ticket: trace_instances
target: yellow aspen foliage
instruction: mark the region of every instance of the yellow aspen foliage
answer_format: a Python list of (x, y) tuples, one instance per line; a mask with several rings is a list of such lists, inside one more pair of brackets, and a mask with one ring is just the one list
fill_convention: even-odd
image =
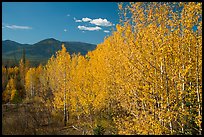
[(21, 99), (19, 95), (19, 92), (15, 89), (14, 88), (11, 92), (11, 100), (9, 100), (13, 103), (20, 103)]
[(202, 128), (202, 47), (202, 3), (196, 2), (185, 3), (153, 2), (132, 2), (125, 6), (121, 3), (117, 5), (120, 11), (120, 23), (116, 25), (116, 30), (112, 32), (111, 36), (106, 37), (102, 43), (98, 44), (95, 50), (89, 52), (84, 56), (77, 54), (70, 55), (66, 50), (65, 46), (49, 59), (45, 67), (31, 68), (26, 75), (26, 89), (30, 94), (33, 90), (47, 98), (51, 98), (47, 103), (51, 107), (53, 103), (53, 110), (64, 116), (64, 125), (71, 119), (78, 122), (78, 126), (83, 129), (87, 128), (88, 134), (93, 134), (93, 130), (99, 124), (103, 125), (106, 129), (111, 129), (111, 133), (116, 134), (156, 135), (167, 134), (171, 135), (176, 134), (201, 134)]
[(16, 83), (14, 78), (10, 78), (6, 87), (5, 91), (3, 91), (2, 97), (4, 102), (8, 102), (12, 100), (13, 100), (15, 92), (17, 92), (16, 89)]

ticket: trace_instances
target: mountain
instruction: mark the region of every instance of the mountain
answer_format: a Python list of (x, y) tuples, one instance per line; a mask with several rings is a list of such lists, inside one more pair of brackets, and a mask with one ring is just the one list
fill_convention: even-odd
[(56, 51), (60, 50), (63, 42), (69, 54), (77, 53), (75, 54), (80, 53), (81, 55), (85, 55), (90, 51), (94, 50), (96, 47), (96, 45), (87, 43), (79, 42), (75, 42), (65, 41), (65, 42), (57, 40), (53, 38), (49, 38), (38, 42), (34, 44), (21, 44), (17, 42), (9, 40), (2, 41), (2, 64), (8, 66), (17, 65), (22, 56), (23, 49), (25, 49), (26, 55), (26, 59), (28, 59), (31, 63), (32, 66), (36, 66), (40, 64), (45, 64), (50, 57), (56, 53)]
[(5, 53), (12, 51), (18, 50), (22, 48), (23, 45), (24, 47), (27, 46), (30, 46), (27, 44), (21, 44), (14, 41), (8, 40), (4, 40), (6, 41), (2, 41), (2, 54)]

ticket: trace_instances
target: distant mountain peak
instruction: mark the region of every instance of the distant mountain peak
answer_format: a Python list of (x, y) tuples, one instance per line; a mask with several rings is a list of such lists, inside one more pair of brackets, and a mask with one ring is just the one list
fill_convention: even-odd
[(59, 41), (54, 38), (48, 38), (44, 40), (55, 41)]
[(58, 43), (62, 43), (60, 41), (53, 38), (50, 38), (42, 40), (35, 44), (49, 44)]
[(4, 40), (3, 42), (10, 43), (12, 43), (21, 44), (17, 42), (12, 40)]

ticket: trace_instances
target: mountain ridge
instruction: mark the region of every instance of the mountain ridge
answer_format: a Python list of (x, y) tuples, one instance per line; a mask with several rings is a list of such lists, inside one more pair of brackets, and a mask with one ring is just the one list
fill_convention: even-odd
[(91, 51), (95, 49), (97, 45), (83, 42), (73, 41), (60, 41), (53, 38), (48, 38), (43, 40), (42, 40), (33, 44), (23, 44), (16, 42), (12, 40), (3, 40), (2, 43), (2, 64), (10, 66), (15, 65), (17, 65), (19, 61), (22, 56), (22, 52), (24, 48), (26, 53), (26, 58), (35, 66), (41, 64), (45, 64), (50, 57), (56, 53), (56, 51), (60, 50), (63, 43), (70, 55), (71, 54), (76, 53), (76, 54), (80, 53), (81, 55), (85, 55), (89, 52), (87, 51)]

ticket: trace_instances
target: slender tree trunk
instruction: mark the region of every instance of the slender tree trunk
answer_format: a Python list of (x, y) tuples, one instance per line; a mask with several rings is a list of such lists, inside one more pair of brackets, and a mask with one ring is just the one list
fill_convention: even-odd
[[(170, 108), (169, 99), (169, 93), (168, 80), (167, 72), (166, 67), (166, 61), (164, 57), (164, 63), (165, 75), (166, 79), (165, 80), (166, 91), (167, 97), (167, 111), (170, 112)], [(169, 125), (171, 133), (172, 135), (173, 131), (172, 122), (170, 119)], [(170, 117), (169, 116), (169, 118), (170, 118)]]
[[(198, 116), (201, 117), (201, 106), (200, 101), (199, 86), (199, 67), (198, 69), (199, 65), (199, 50), (198, 52), (199, 48), (197, 43), (196, 45), (196, 91), (197, 95), (198, 109)], [(199, 133), (201, 136), (202, 133), (202, 129), (200, 124), (199, 126)]]
[(156, 103), (152, 105), (154, 105), (154, 111), (153, 109), (154, 117), (154, 121), (156, 117), (156, 112), (155, 114), (156, 109), (157, 99), (156, 98), (155, 91), (157, 91), (157, 76), (156, 63), (156, 57), (154, 51), (155, 53), (154, 48), (154, 42), (152, 45), (152, 53), (154, 57), (154, 67), (155, 65), (154, 72), (154, 79), (155, 81), (153, 83), (152, 93), (153, 91), (152, 95), (153, 93), (153, 98), (154, 98)]
[[(184, 107), (183, 102), (183, 95), (181, 95), (181, 102), (182, 112), (183, 110), (183, 105)], [(184, 130), (182, 120), (181, 123), (181, 132), (184, 133)], [(179, 71), (179, 80), (182, 81), (181, 79), (181, 75)], [(181, 88), (183, 91), (183, 84)], [(180, 114), (179, 116), (179, 121), (180, 119)], [(182, 94), (183, 94), (183, 93), (182, 92)], [(179, 111), (179, 113), (180, 113), (180, 112)]]
[[(185, 88), (185, 84), (184, 75), (182, 78), (182, 111), (184, 111), (184, 100)], [(183, 129), (184, 125), (182, 121), (182, 133), (184, 133), (184, 127)], [(185, 69), (184, 63), (182, 66), (183, 70)]]
[(64, 126), (68, 125), (67, 124), (67, 107), (66, 100), (67, 102), (66, 93), (66, 63), (63, 64), (65, 64), (64, 77)]
[[(67, 122), (67, 117), (66, 114), (67, 116), (66, 111), (67, 111), (66, 108), (66, 102), (64, 100), (64, 126), (66, 126)], [(63, 98), (66, 99), (66, 97)], [(64, 96), (65, 96), (65, 95), (64, 94)]]
[[(176, 92), (176, 106), (177, 104), (176, 109), (180, 108), (179, 107), (179, 100), (178, 95), (177, 84), (175, 80), (173, 80), (174, 86), (174, 88)], [(179, 126), (177, 121), (177, 127), (176, 125), (175, 129), (178, 130), (178, 126)], [(178, 122), (178, 117), (176, 119)], [(177, 113), (178, 113), (178, 112), (177, 111)]]
[[(164, 126), (163, 117), (162, 119), (163, 112), (162, 114), (163, 107), (163, 103), (162, 105), (163, 101), (163, 92), (161, 95), (161, 99), (160, 108), (161, 113), (160, 117), (161, 115), (160, 121), (162, 126)], [(161, 83), (160, 90), (162, 93), (163, 85), (163, 65), (161, 60), (160, 75), (161, 73)]]
[[(189, 73), (190, 81), (189, 82), (189, 86), (191, 90), (192, 88), (192, 80), (191, 82), (192, 78), (192, 72), (191, 74), (192, 69), (190, 67)], [(191, 51), (191, 47), (190, 46), (192, 45), (189, 45), (188, 50), (189, 60), (189, 64), (192, 64)], [(190, 104), (189, 110), (189, 114), (193, 113), (192, 112), (192, 105)], [(191, 121), (193, 121), (193, 117), (191, 115)], [(191, 123), (190, 128), (192, 129), (193, 128)], [(189, 92), (188, 94), (190, 94)], [(190, 92), (191, 92), (191, 91), (190, 90)], [(190, 98), (190, 95), (189, 96)]]

